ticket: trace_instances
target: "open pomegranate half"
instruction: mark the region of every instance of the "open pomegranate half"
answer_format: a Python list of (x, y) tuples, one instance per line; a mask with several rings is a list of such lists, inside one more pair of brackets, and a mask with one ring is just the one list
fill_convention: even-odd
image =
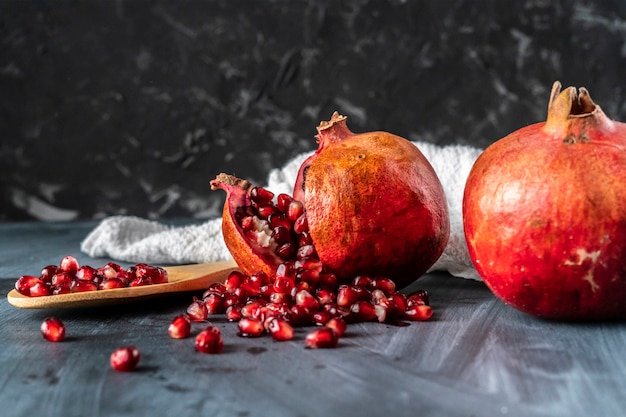
[(335, 113), (329, 121), (322, 122), (317, 128), (319, 149), (302, 164), (295, 182), (294, 196), (283, 194), (276, 196), (270, 191), (233, 176), (220, 174), (211, 183), (212, 189), (223, 189), (227, 194), (223, 215), (223, 232), (226, 245), (242, 271), (249, 275), (261, 271), (274, 276), (277, 266), (288, 262), (321, 262), (326, 273), (335, 274), (339, 280), (350, 279), (358, 275), (383, 276), (393, 279), (400, 288), (414, 281), (432, 266), (443, 252), (449, 237), (449, 216), (443, 188), (433, 168), (416, 146), (404, 138), (385, 132), (352, 133), (346, 126), (346, 117)]

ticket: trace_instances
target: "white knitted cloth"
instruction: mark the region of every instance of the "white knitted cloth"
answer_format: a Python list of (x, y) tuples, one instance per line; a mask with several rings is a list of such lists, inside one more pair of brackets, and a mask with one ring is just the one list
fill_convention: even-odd
[[(172, 264), (205, 263), (232, 259), (224, 243), (221, 231), (221, 218), (209, 220), (201, 224), (182, 226), (169, 226), (161, 223), (132, 216), (113, 216), (103, 220), (95, 229), (88, 234), (81, 244), (81, 250), (92, 257), (105, 257), (134, 263), (143, 262), (154, 264)], [(448, 202), (451, 226), (451, 232), (449, 242), (443, 254), (431, 269), (446, 271), (455, 276), (474, 279), (479, 279), (469, 257), (463, 230), (462, 215), (462, 201), (464, 186), (471, 167), (482, 150), (462, 145), (441, 146), (420, 142), (414, 142), (430, 162), (441, 180)], [(298, 169), (302, 161), (310, 154), (301, 154), (286, 164), (283, 168), (271, 170), (266, 187), (276, 194), (283, 193), (291, 194)]]

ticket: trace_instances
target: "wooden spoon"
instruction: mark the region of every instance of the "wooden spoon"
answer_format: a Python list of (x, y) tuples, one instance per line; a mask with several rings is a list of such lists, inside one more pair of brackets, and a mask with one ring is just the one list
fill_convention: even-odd
[(31, 309), (89, 307), (123, 303), (142, 300), (151, 297), (162, 296), (166, 294), (203, 290), (209, 287), (212, 283), (223, 282), (230, 272), (237, 269), (237, 265), (233, 260), (213, 263), (183, 265), (179, 266), (165, 267), (168, 274), (168, 283), (126, 288), (82, 292), (36, 297), (27, 297), (12, 289), (7, 295), (7, 301), (15, 307)]

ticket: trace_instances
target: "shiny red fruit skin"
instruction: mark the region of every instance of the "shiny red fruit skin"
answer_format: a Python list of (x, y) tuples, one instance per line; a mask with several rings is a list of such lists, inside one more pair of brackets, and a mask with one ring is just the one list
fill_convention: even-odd
[(612, 121), (593, 103), (584, 89), (576, 96), (573, 87), (560, 93), (560, 85), (555, 85), (546, 122), (525, 127), (492, 144), (476, 161), (466, 184), (463, 207), (464, 227), (470, 255), (480, 276), (497, 297), (518, 310), (543, 318), (563, 320), (598, 320), (626, 318), (626, 124)]
[(355, 134), (347, 128), (345, 117), (335, 113), (329, 122), (322, 122), (318, 128), (319, 150), (302, 164), (294, 189), (294, 198), (304, 202), (310, 233), (319, 257), (326, 269), (345, 279), (364, 274), (385, 276), (393, 279), (401, 288), (416, 279), (435, 263), (444, 250), (449, 238), (449, 214), (443, 188), (432, 166), (415, 145), (403, 138), (387, 132), (378, 131)]

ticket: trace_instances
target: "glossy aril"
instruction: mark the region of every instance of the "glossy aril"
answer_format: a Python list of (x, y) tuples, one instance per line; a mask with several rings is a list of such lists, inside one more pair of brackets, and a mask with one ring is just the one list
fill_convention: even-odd
[(209, 326), (203, 330), (196, 336), (195, 343), (196, 350), (203, 353), (212, 354), (217, 354), (222, 352), (224, 344), (221, 332), (219, 328), (215, 326)]
[(310, 348), (333, 348), (337, 346), (339, 338), (335, 330), (329, 327), (321, 327), (314, 330), (307, 334), (305, 340), (306, 346)]
[(562, 91), (558, 81), (553, 87), (548, 108), (547, 120), (520, 129), (493, 143), (479, 156), (468, 177), (463, 202), (464, 228), (470, 256), (479, 274), (490, 289), (506, 303), (524, 312), (544, 318), (564, 320), (600, 320), (626, 318), (626, 124), (611, 120), (591, 99), (587, 89), (570, 87)]
[(123, 372), (127, 372), (134, 371), (137, 367), (139, 363), (140, 359), (140, 351), (134, 346), (127, 346), (116, 349), (111, 355), (110, 358), (110, 364), (113, 369), (117, 371)]
[(51, 342), (60, 342), (64, 340), (66, 332), (65, 324), (59, 319), (55, 317), (46, 317), (42, 323), (40, 329), (42, 334), (45, 339)]
[(168, 333), (171, 338), (178, 339), (186, 338), (190, 335), (191, 327), (191, 319), (186, 315), (177, 315), (172, 321), (168, 327)]

